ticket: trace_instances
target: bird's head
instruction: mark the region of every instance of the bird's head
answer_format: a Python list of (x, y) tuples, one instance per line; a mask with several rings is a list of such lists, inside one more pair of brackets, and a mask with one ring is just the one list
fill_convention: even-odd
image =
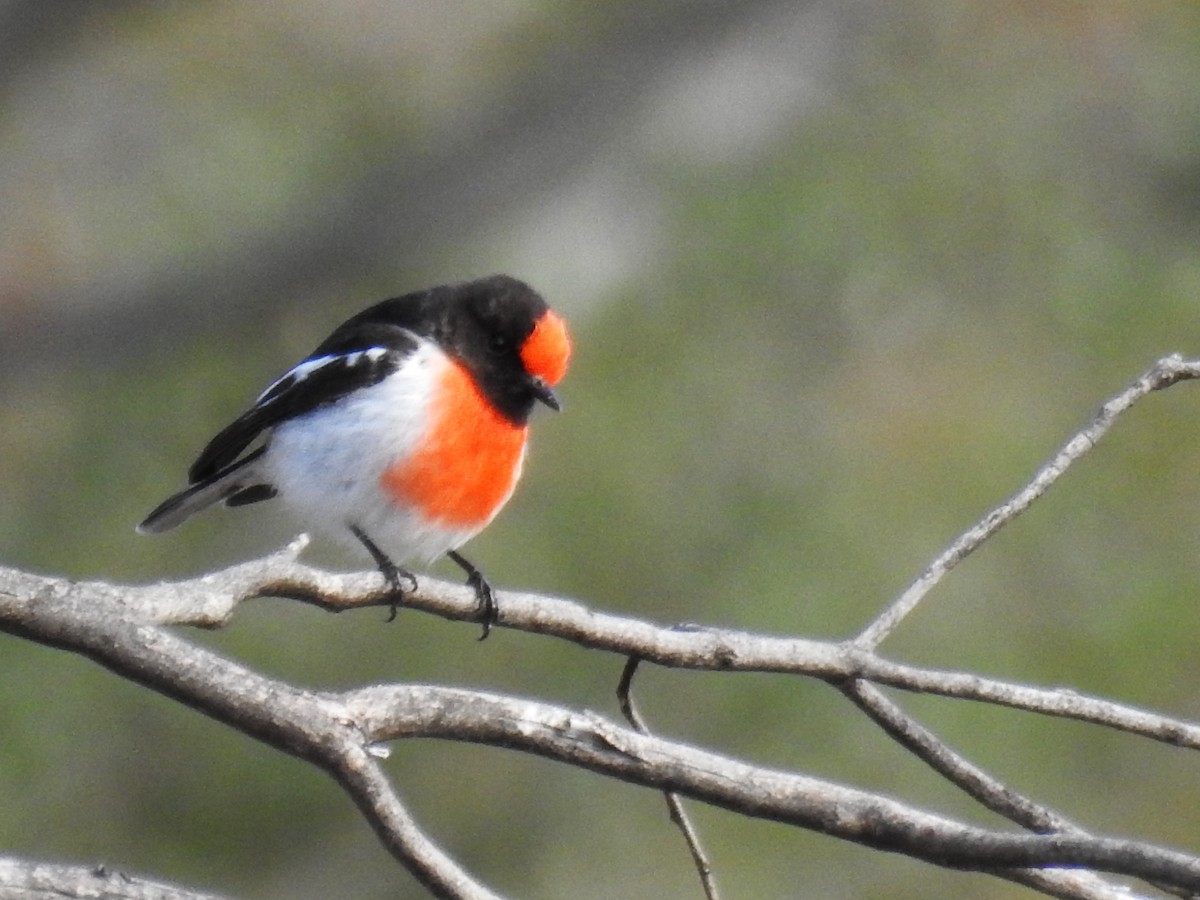
[(508, 419), (521, 424), (526, 421), (535, 401), (558, 411), (560, 403), (553, 389), (566, 374), (572, 351), (571, 339), (563, 319), (548, 306), (540, 295), (522, 281), (498, 274), (463, 286), (464, 313), (449, 343), (485, 394)]

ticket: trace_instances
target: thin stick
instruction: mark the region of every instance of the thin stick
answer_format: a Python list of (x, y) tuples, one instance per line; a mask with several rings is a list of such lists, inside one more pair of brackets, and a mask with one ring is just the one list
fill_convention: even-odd
[(948, 572), (1001, 528), (1013, 520), (1043, 495), (1072, 464), (1087, 453), (1107, 432), (1118, 417), (1146, 395), (1184, 380), (1200, 378), (1200, 360), (1184, 360), (1178, 353), (1162, 358), (1124, 390), (1105, 403), (1087, 426), (1070, 438), (1048, 463), (1043, 466), (1026, 486), (987, 514), (952, 543), (922, 571), (915, 581), (855, 638), (853, 644), (864, 649), (875, 649), (940, 581)]
[(992, 811), (1036, 833), (1059, 832), (1086, 833), (1059, 814), (1019, 794), (956, 752), (910, 716), (872, 684), (856, 679), (841, 685), (842, 693), (896, 741), (952, 783)]
[[(664, 790), (663, 795), (667, 804), (671, 820), (682, 832), (701, 881), (707, 900), (720, 900), (711, 864), (700, 844), (696, 831), (677, 794)], [(641, 660), (635, 654), (627, 659), (617, 690), (617, 696), (620, 708), (626, 719), (634, 729), (643, 734), (650, 734), (635, 706), (631, 695), (632, 681)]]
[[(1032, 800), (1006, 785), (955, 751), (886, 696), (874, 685), (854, 678), (841, 685), (842, 693), (891, 737), (938, 773), (990, 810), (1035, 833), (1063, 833), (1087, 837), (1090, 833), (1055, 811)], [(1079, 883), (1071, 886), (1073, 896), (1111, 896), (1114, 891), (1129, 900), (1135, 896), (1122, 887), (1114, 886), (1094, 873), (1080, 870), (1076, 873)], [(1194, 897), (1194, 893), (1169, 885), (1150, 882), (1160, 891), (1182, 897)], [(1035, 873), (1023, 869), (1015, 879), (1041, 889), (1047, 887), (1028, 880)]]

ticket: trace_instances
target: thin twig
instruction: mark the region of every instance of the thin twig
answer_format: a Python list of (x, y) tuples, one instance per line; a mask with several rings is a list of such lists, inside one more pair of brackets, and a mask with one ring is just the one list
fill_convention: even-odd
[[(711, 863), (702, 847), (697, 833), (678, 795), (670, 791), (664, 791), (663, 795), (669, 811), (670, 819), (682, 832), (708, 900), (720, 900)], [(632, 681), (641, 660), (636, 656), (630, 656), (624, 666), (617, 690), (617, 697), (621, 711), (632, 727), (642, 734), (650, 734), (635, 705), (632, 696)]]
[[(888, 698), (874, 685), (856, 679), (841, 685), (842, 692), (886, 733), (933, 769), (987, 808), (1035, 833), (1064, 832), (1084, 836), (1090, 833), (1057, 812), (1026, 797), (1003, 783), (952, 749)], [(1093, 873), (1079, 872), (1080, 884), (1073, 886), (1081, 896), (1116, 896), (1129, 900), (1136, 896), (1125, 888), (1112, 885)], [(1195, 897), (1191, 891), (1179, 890), (1169, 885), (1154, 884), (1159, 890), (1183, 897)], [(1017, 879), (1034, 887), (1038, 885), (1025, 879), (1026, 872)]]
[(343, 746), (332, 758), (333, 765), (325, 765), (354, 801), (385, 847), (411, 871), (418, 876), (435, 896), (465, 900), (500, 900), (499, 895), (493, 893), (467, 873), (421, 829), (399, 798), (381, 766), (373, 757), (370, 746), (356, 742), (353, 746)]
[(1200, 724), (1163, 715), (1125, 704), (1080, 693), (1070, 688), (1048, 688), (1002, 681), (964, 672), (930, 669), (906, 665), (867, 654), (856, 674), (867, 680), (908, 691), (987, 703), (1053, 717), (1083, 722), (1132, 734), (1173, 746), (1196, 750), (1200, 748)]
[(1023, 796), (960, 755), (905, 712), (873, 685), (860, 680), (854, 680), (841, 685), (842, 693), (896, 741), (933, 769), (987, 808), (1035, 833), (1066, 832), (1085, 834), (1084, 830), (1057, 813)]
[(1120, 415), (1149, 393), (1166, 388), (1180, 381), (1200, 377), (1200, 360), (1185, 360), (1177, 353), (1161, 359), (1124, 390), (1105, 403), (1087, 426), (1068, 440), (1049, 462), (1042, 467), (1028, 484), (1007, 500), (987, 513), (983, 518), (954, 541), (920, 573), (918, 577), (853, 640), (862, 649), (875, 649), (940, 581), (953, 568), (1001, 528), (1017, 517), (1045, 493), (1072, 464), (1087, 453), (1105, 434)]

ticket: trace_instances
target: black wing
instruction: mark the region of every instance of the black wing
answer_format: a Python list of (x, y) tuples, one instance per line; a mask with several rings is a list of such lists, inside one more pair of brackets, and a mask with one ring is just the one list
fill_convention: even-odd
[(290, 370), (266, 389), (249, 409), (214, 437), (202, 451), (188, 471), (189, 481), (194, 484), (207, 479), (231, 464), (264, 432), (284, 421), (333, 403), (353, 390), (378, 383), (397, 369), (406, 357), (416, 349), (418, 340), (411, 330), (387, 322), (367, 321), (356, 317), (343, 325), (310, 356)]

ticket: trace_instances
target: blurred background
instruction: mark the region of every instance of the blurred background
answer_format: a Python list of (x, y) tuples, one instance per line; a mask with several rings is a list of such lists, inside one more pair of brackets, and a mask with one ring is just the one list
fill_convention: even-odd
[[(468, 555), (499, 585), (572, 595), (605, 611), (836, 639), (858, 630), (946, 543), (1019, 486), (1095, 408), (1165, 352), (1200, 353), (1200, 6), (1186, 0), (1086, 3), (1075, 0), (654, 0), (645, 3), (406, 0), (164, 2), (1, 0), (0, 46), (0, 563), (80, 578), (147, 581), (193, 575), (277, 548), (296, 529), (266, 508), (212, 512), (159, 539), (137, 537), (132, 526), (174, 489), (204, 441), (349, 313), (388, 295), (498, 271), (527, 279), (570, 319), (578, 345), (560, 416), (539, 415), (521, 491)], [(4, 638), (0, 662), (0, 846), (6, 852), (135, 870), (244, 898), (423, 897), (325, 776), (67, 654)], [(963, 565), (883, 648), (895, 658), (1086, 691), (1199, 719), (1200, 391), (1185, 384), (1141, 404), (1046, 499)], [(421, 823), (493, 889), (526, 898), (697, 897), (696, 878), (658, 795), (506, 751), (415, 741), (396, 746), (389, 769)], [(621, 660), (502, 630), (480, 645), (474, 628), (407, 612), (389, 626), (378, 609), (338, 616), (265, 599), (246, 606), (223, 632), (187, 635), (274, 676), (321, 689), (414, 679), (521, 693), (613, 714)], [(1089, 828), (1198, 850), (1200, 759), (1083, 725), (905, 695), (898, 699), (980, 765)], [(889, 793), (978, 823), (998, 824), (893, 746), (828, 687), (793, 679), (645, 670), (636, 687), (646, 717), (662, 734)], [(692, 804), (727, 898), (1014, 897), (1024, 890)], [(308, 558), (339, 569), (363, 563), (319, 544)]]

